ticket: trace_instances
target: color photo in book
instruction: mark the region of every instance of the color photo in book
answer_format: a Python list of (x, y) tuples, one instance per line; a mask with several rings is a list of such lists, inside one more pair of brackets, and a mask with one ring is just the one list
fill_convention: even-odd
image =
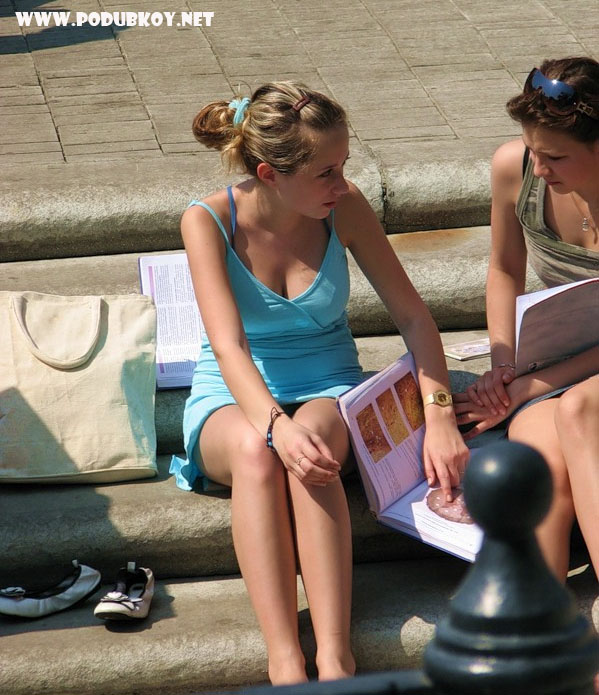
[(425, 431), (424, 411), (413, 358), (409, 353), (388, 367), (338, 398), (339, 409), (348, 427), (359, 471), (370, 506), (379, 521), (395, 529), (416, 537), (425, 542), (465, 559), (473, 560), (482, 540), (481, 531), (472, 521), (465, 507), (461, 489), (454, 489), (454, 500), (448, 504), (439, 493), (439, 488), (429, 489), (424, 477), (422, 461), (422, 448)]

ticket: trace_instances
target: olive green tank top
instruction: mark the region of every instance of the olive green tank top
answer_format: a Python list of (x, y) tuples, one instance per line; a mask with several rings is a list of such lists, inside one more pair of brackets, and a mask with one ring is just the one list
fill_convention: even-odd
[(516, 205), (516, 214), (522, 226), (530, 264), (542, 282), (548, 287), (599, 276), (599, 252), (561, 241), (557, 234), (546, 225), (544, 217), (544, 207), (546, 188), (545, 179), (535, 177), (533, 173), (533, 162), (529, 159), (525, 170), (522, 185)]

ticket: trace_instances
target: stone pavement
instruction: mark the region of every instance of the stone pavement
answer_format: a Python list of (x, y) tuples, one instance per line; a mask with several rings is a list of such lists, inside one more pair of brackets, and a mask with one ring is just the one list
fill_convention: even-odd
[[(157, 168), (171, 158), (191, 157), (201, 150), (189, 131), (192, 117), (206, 100), (230, 96), (237, 85), (254, 87), (272, 78), (300, 79), (315, 88), (329, 92), (348, 108), (354, 135), (383, 169), (409, 161), (425, 163), (472, 157), (488, 157), (499, 143), (518, 134), (518, 129), (504, 113), (504, 102), (517, 90), (527, 72), (544, 57), (583, 54), (599, 56), (599, 3), (595, 0), (437, 0), (226, 0), (210, 3), (193, 0), (67, 0), (61, 3), (38, 0), (0, 0), (0, 165), (10, 179), (6, 166), (93, 163), (109, 159), (152, 160)], [(158, 27), (78, 26), (19, 27), (14, 11), (175, 12), (175, 25), (181, 12), (213, 10), (210, 26), (192, 27)]]

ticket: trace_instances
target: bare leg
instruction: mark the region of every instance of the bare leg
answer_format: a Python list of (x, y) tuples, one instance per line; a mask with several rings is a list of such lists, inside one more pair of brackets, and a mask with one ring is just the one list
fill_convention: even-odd
[(561, 581), (565, 582), (569, 565), (570, 535), (574, 518), (574, 508), (568, 472), (562, 451), (562, 446), (555, 424), (555, 415), (560, 399), (552, 398), (528, 407), (514, 418), (509, 428), (509, 439), (526, 444), (538, 450), (544, 457), (552, 473), (553, 487), (553, 500), (548, 514), (537, 529), (537, 538), (547, 564)]
[(556, 413), (556, 424), (568, 470), (577, 519), (589, 552), (596, 576), (599, 577), (599, 388), (599, 376), (595, 376), (573, 387), (561, 396)]
[[(289, 485), (303, 582), (308, 600), (317, 646), (316, 663), (320, 680), (329, 680), (352, 676), (356, 670), (350, 643), (352, 568), (351, 526), (345, 493), (340, 478), (324, 487), (301, 483), (294, 475), (288, 475)], [(294, 415), (294, 419), (321, 436), (331, 449), (336, 460), (343, 463), (347, 457), (349, 449), (348, 438), (345, 426), (332, 399), (317, 399), (302, 406)]]
[(286, 684), (306, 681), (305, 660), (299, 643), (297, 609), (297, 579), (295, 554), (284, 468), (278, 457), (265, 447), (265, 443), (237, 406), (228, 406), (215, 412), (207, 421), (201, 433), (200, 446), (204, 468), (211, 479), (232, 486), (232, 530), (237, 559), (267, 646), (269, 676), (273, 684)]

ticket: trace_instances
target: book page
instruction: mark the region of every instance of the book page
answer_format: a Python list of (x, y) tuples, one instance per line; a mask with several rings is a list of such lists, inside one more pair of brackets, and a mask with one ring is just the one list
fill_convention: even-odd
[(568, 284), (517, 297), (516, 314), (517, 347), (516, 358), (516, 375), (520, 375), (543, 368), (580, 352), (599, 343), (599, 278)]
[(421, 456), (425, 430), (423, 407), (413, 359), (409, 353), (389, 367), (339, 398), (340, 409), (348, 424), (352, 442), (367, 492), (370, 488), (369, 503), (379, 512), (423, 480)]
[(200, 350), (203, 328), (192, 285), (186, 254), (178, 253), (142, 257), (138, 259), (142, 293), (152, 297), (157, 310), (157, 345), (156, 354), (157, 388), (189, 386)]
[(396, 529), (407, 533), (429, 544), (467, 560), (473, 561), (482, 543), (483, 533), (479, 526), (473, 523), (466, 523), (448, 520), (429, 508), (427, 498), (435, 490), (430, 488), (425, 481), (419, 485), (385, 509), (379, 518), (382, 522)]

